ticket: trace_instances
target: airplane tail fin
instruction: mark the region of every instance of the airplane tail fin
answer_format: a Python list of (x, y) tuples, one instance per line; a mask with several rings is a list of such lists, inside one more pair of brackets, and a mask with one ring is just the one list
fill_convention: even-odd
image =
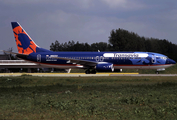
[(18, 51), (18, 53), (23, 54), (27, 54), (39, 52), (47, 51), (49, 51), (41, 48), (39, 48), (39, 46), (35, 44), (35, 43), (27, 33), (18, 22), (11, 22), (12, 27), (16, 43)]

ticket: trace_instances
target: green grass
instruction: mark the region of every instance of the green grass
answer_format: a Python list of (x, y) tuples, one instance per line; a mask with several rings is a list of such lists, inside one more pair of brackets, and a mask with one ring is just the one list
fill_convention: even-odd
[(70, 119), (82, 120), (89, 119), (87, 120), (98, 119), (102, 120), (111, 119), (164, 119), (177, 119), (177, 77), (82, 77), (66, 78), (58, 77), (40, 77), (26, 76), (24, 75), (19, 77), (0, 77), (0, 118), (3, 119)]

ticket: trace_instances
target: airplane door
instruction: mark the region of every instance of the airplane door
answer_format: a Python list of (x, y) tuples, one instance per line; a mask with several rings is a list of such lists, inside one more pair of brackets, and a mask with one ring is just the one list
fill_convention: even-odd
[(41, 62), (41, 55), (39, 53), (37, 56), (37, 62)]
[(102, 56), (96, 56), (95, 58), (97, 62), (103, 62), (104, 61), (104, 57)]
[(100, 62), (103, 62), (104, 61), (104, 57), (102, 56), (100, 56)]
[(97, 57), (95, 58), (98, 63), (99, 61), (99, 56), (95, 56)]
[(152, 63), (156, 63), (156, 56), (154, 55), (152, 55)]

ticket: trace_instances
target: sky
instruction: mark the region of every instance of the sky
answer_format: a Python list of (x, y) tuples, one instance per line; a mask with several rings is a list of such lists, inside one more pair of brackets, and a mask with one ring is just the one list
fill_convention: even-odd
[(177, 39), (176, 41), (177, 33), (177, 0), (0, 0), (0, 50), (7, 50), (11, 47), (15, 53), (17, 51), (16, 45), (12, 30), (10, 22), (19, 22), (25, 30), (35, 42), (39, 46), (43, 48), (50, 49), (50, 45), (57, 40), (61, 43), (72, 41), (83, 43), (88, 43), (90, 44), (98, 42), (108, 42), (111, 30), (121, 28), (136, 33), (140, 36), (151, 38), (165, 39), (177, 45)]

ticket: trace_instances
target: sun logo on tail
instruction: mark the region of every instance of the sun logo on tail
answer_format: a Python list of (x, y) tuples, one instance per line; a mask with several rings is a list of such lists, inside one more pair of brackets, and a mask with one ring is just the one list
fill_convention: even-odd
[(15, 38), (15, 39), (17, 46), (18, 52), (24, 54), (29, 54), (35, 52), (36, 52), (36, 47), (37, 47), (36, 45), (32, 40), (28, 34), (23, 30), (21, 26), (18, 26), (13, 29), (13, 30)]

